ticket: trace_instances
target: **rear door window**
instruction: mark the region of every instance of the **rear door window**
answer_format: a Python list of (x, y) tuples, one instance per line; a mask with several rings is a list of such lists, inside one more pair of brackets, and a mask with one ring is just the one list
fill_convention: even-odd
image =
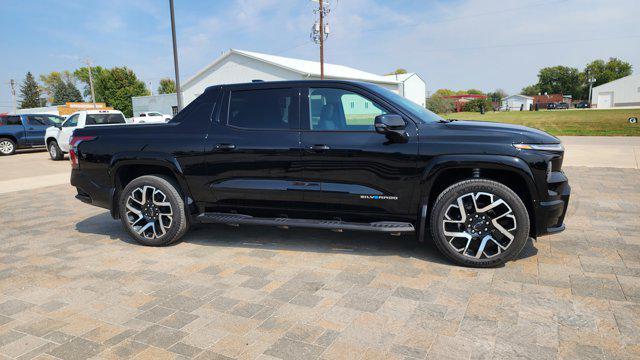
[(86, 116), (85, 125), (96, 125), (117, 124), (123, 124), (127, 122), (122, 114), (114, 113), (108, 113), (106, 114), (87, 114)]
[(0, 118), (0, 124), (7, 125), (7, 126), (14, 125), (22, 125), (21, 119), (20, 116), (5, 116)]
[(230, 95), (228, 117), (228, 125), (241, 128), (252, 129), (288, 129), (297, 127), (298, 122), (297, 89), (287, 88), (279, 89), (265, 89), (243, 90), (232, 91)]

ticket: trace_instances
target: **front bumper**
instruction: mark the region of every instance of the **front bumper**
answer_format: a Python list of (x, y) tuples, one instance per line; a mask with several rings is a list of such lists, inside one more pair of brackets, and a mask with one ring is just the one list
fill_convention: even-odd
[(114, 188), (108, 187), (103, 187), (90, 180), (83, 172), (77, 169), (73, 169), (71, 175), (71, 185), (76, 187), (77, 193), (76, 198), (81, 201), (92, 205), (112, 210), (113, 208), (113, 202)]
[(546, 200), (540, 202), (536, 209), (536, 232), (538, 236), (552, 234), (560, 232), (565, 229), (564, 220), (567, 211), (571, 188), (566, 177), (563, 172), (558, 171), (551, 173), (547, 183), (547, 188), (548, 196)]

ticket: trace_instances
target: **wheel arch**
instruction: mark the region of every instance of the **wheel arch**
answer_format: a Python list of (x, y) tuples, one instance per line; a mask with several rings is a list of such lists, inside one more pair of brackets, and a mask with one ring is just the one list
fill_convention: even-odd
[(140, 157), (140, 153), (130, 154), (118, 154), (113, 157), (109, 165), (108, 172), (109, 177), (114, 189), (111, 201), (111, 213), (114, 218), (118, 218), (118, 198), (120, 193), (126, 186), (130, 182), (136, 178), (146, 175), (160, 175), (173, 181), (177, 186), (177, 190), (182, 196), (188, 209), (191, 210), (194, 202), (181, 166), (175, 157), (169, 154), (159, 153), (146, 153), (144, 157)]
[(538, 193), (531, 170), (523, 160), (516, 157), (499, 155), (495, 156), (477, 155), (448, 155), (433, 159), (424, 170), (421, 180), (421, 190), (419, 216), (428, 218), (437, 196), (448, 187), (460, 181), (476, 178), (493, 180), (505, 185), (515, 192), (522, 200), (528, 210), (530, 221), (530, 232), (531, 236), (536, 236), (535, 223), (535, 209), (539, 201)]
[(57, 138), (53, 136), (50, 136), (45, 139), (45, 144), (47, 147), (48, 148), (50, 143), (53, 141), (56, 141), (57, 143)]
[(0, 139), (7, 139), (12, 140), (15, 144), (16, 148), (17, 147), (19, 146), (17, 138), (13, 135), (7, 134), (2, 134), (1, 136), (0, 134)]

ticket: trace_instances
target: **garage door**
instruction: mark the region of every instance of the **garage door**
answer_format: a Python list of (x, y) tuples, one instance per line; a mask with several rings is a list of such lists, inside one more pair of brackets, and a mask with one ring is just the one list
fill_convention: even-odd
[(601, 109), (602, 108), (611, 108), (613, 104), (612, 97), (613, 99), (613, 93), (609, 92), (607, 93), (599, 93), (598, 95), (597, 104), (597, 108)]

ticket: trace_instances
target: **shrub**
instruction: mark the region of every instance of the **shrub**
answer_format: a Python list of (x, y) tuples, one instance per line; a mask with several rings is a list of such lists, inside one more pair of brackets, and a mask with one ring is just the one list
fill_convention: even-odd
[(446, 114), (454, 111), (455, 109), (454, 101), (452, 99), (448, 99), (438, 94), (431, 95), (426, 101), (426, 107), (431, 111), (438, 114)]
[(480, 112), (481, 106), (485, 107), (484, 108), (484, 111), (489, 111), (493, 110), (493, 106), (491, 100), (487, 99), (474, 99), (469, 101), (462, 106), (462, 111), (469, 112)]

